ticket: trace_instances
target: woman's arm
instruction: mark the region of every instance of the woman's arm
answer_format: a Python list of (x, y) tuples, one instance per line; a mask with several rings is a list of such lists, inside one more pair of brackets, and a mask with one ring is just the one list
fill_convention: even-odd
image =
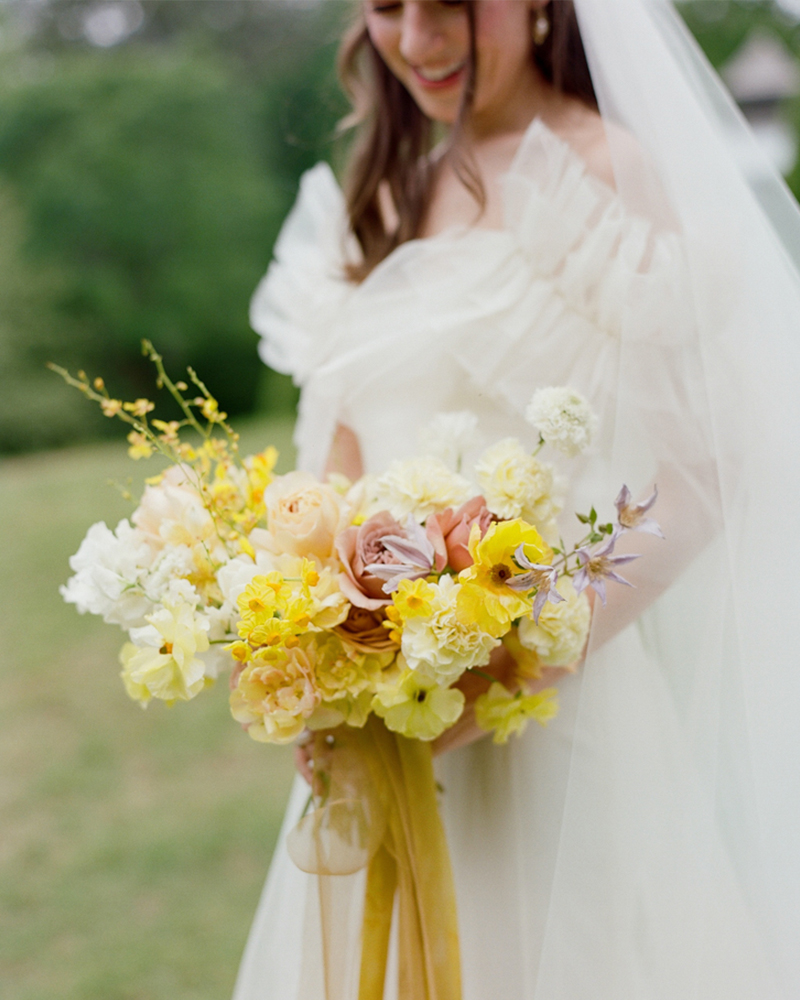
[(352, 481), (359, 479), (363, 474), (363, 462), (359, 443), (356, 434), (348, 427), (341, 423), (337, 423), (333, 441), (325, 468), (325, 474), (336, 473), (344, 475)]

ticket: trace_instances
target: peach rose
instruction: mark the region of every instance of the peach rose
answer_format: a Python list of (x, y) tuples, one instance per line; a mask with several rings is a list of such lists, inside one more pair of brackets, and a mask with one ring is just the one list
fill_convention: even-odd
[(367, 571), (366, 567), (376, 564), (401, 565), (400, 559), (382, 543), (383, 537), (391, 536), (408, 539), (408, 532), (385, 510), (373, 516), (361, 525), (348, 528), (337, 537), (335, 545), (344, 569), (339, 588), (350, 603), (361, 608), (376, 610), (390, 603), (392, 597), (383, 590), (386, 580)]
[(344, 505), (339, 495), (332, 487), (321, 483), (310, 473), (295, 471), (277, 478), (265, 490), (264, 497), (267, 513), (268, 528), (276, 551), (299, 556), (317, 556), (324, 561), (332, 555), (335, 536), (340, 531), (345, 519)]
[(451, 507), (427, 520), (426, 532), (436, 552), (436, 569), (440, 572), (448, 565), (457, 572), (469, 567), (473, 561), (468, 549), (469, 537), (473, 523), (478, 523), (483, 538), (491, 524), (496, 519), (488, 509), (483, 496), (476, 496), (468, 501), (455, 511)]

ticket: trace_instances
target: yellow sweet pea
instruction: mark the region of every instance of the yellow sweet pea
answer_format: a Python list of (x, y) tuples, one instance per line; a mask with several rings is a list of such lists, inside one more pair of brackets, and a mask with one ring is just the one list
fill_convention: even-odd
[(372, 710), (383, 719), (387, 728), (408, 738), (429, 741), (434, 739), (456, 722), (463, 712), (465, 699), (462, 692), (454, 688), (446, 688), (423, 676), (419, 672), (407, 669), (400, 676), (397, 684), (382, 686), (372, 702)]
[(494, 731), (493, 742), (497, 744), (506, 744), (512, 733), (522, 734), (531, 718), (544, 725), (558, 713), (557, 689), (549, 688), (533, 695), (525, 694), (521, 691), (512, 694), (500, 682), (494, 682), (486, 692), (478, 698), (475, 704), (475, 718), (478, 725), (486, 731)]

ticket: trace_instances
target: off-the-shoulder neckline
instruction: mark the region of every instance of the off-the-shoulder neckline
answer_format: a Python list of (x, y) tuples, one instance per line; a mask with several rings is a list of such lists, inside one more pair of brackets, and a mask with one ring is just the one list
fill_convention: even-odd
[[(619, 195), (612, 187), (591, 171), (586, 161), (569, 142), (556, 133), (538, 114), (531, 121), (524, 132), (504, 178), (525, 172), (523, 168), (524, 159), (529, 153), (532, 143), (539, 142), (553, 146), (580, 169), (583, 183), (591, 185), (604, 203), (619, 202)], [(407, 240), (398, 246), (376, 265), (364, 281), (353, 287), (358, 288), (371, 283), (374, 277), (392, 265), (398, 256), (404, 257), (422, 246), (440, 245), (455, 241), (474, 240), (486, 240), (503, 241), (515, 238), (513, 228), (505, 218), (503, 227), (488, 227), (464, 224), (453, 224), (432, 235)], [(344, 214), (344, 194), (329, 164), (325, 163), (317, 165), (324, 167), (340, 201)]]

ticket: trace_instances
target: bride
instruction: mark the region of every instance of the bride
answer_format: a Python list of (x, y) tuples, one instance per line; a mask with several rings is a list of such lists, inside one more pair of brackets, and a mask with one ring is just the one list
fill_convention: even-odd
[[(800, 996), (800, 619), (795, 610), (800, 410), (800, 214), (667, 0), (365, 0), (342, 44), (341, 69), (359, 132), (343, 192), (325, 163), (308, 172), (251, 309), (264, 360), (303, 386), (297, 435), (300, 467), (357, 476), (417, 451), (420, 432), (438, 411), (474, 411), (487, 441), (513, 435), (533, 443), (522, 413), (536, 387), (569, 384), (587, 396), (600, 419), (596, 444), (572, 476), (565, 509), (616, 495), (623, 481), (642, 496), (659, 486), (658, 517), (667, 540), (636, 533), (631, 582), (596, 607), (581, 669), (558, 672), (561, 712), (554, 722), (500, 748), (481, 738), (470, 713), (436, 745), (441, 801), (456, 883), (464, 1000), (768, 1000)], [(293, 867), (283, 843), (305, 803), (307, 787), (299, 776), (236, 987), (235, 1000), (325, 1000), (314, 878)], [(358, 997), (359, 913), (355, 903), (341, 918), (351, 944), (339, 955), (343, 1000)], [(397, 969), (388, 977), (387, 997), (397, 997)]]

